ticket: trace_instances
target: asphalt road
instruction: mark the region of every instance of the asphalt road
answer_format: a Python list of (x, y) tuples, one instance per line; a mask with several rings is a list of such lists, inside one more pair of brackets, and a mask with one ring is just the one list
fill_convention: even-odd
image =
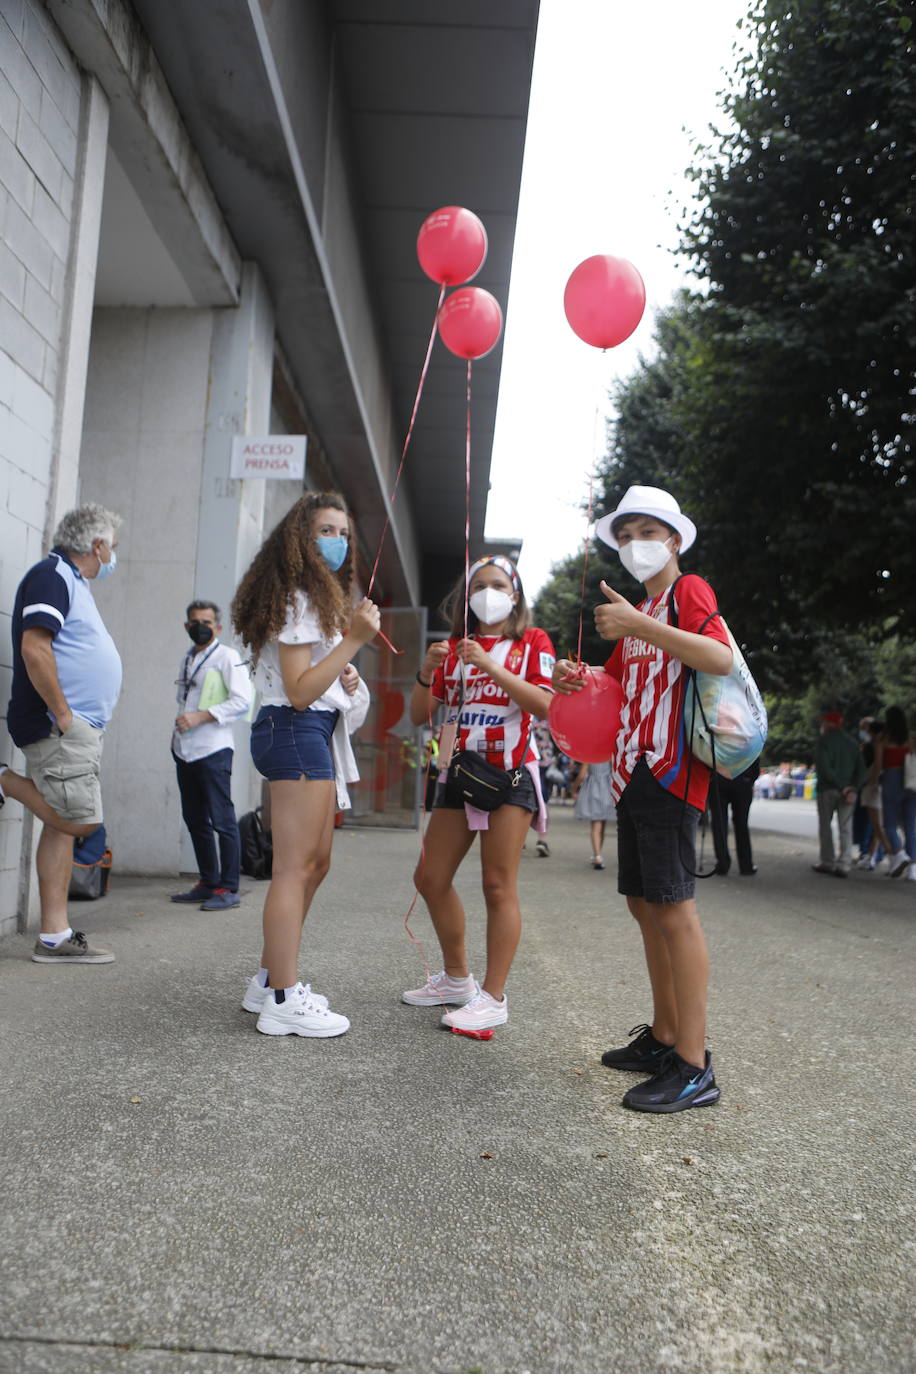
[[(439, 1030), (437, 1011), (403, 1006), (398, 993), (422, 978), (422, 960), (402, 928), (419, 844), (416, 834), (343, 829), (335, 839), (335, 864), (308, 924), (301, 970), (354, 1022), (346, 1037), (324, 1042), (261, 1037), (239, 1005), (244, 976), (256, 965), (263, 886), (252, 884), (236, 913), (190, 913), (167, 902), (168, 883), (114, 874), (112, 895), (77, 914), (119, 956), (112, 966), (63, 969), (30, 963), (27, 936), (0, 943), (0, 1044), (7, 1082), (0, 1100), (0, 1369), (7, 1374), (472, 1374), (913, 1374), (914, 1088), (907, 1069), (916, 1007), (916, 886), (855, 871), (845, 883), (810, 872), (810, 841), (761, 831), (754, 837), (759, 874), (709, 879), (699, 896), (712, 954), (710, 1039), (723, 1098), (716, 1107), (659, 1118), (624, 1111), (619, 1099), (635, 1078), (601, 1068), (599, 1054), (650, 1013), (638, 937), (617, 893), (614, 868), (591, 870), (587, 827), (555, 808), (547, 860), (528, 850), (520, 872), (525, 932), (510, 984), (510, 1023), (484, 1044)], [(475, 854), (461, 872), (477, 972), (484, 948)], [(427, 941), (428, 920), (417, 912), (412, 928)]]

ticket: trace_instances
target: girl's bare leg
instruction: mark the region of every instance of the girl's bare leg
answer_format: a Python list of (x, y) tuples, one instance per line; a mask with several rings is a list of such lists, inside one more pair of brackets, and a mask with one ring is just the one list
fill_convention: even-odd
[(414, 875), (415, 886), (426, 903), (441, 949), (445, 973), (454, 978), (466, 978), (469, 974), (465, 940), (465, 911), (453, 884), (457, 870), (472, 844), (474, 836), (468, 827), (464, 810), (442, 809), (433, 810), (426, 832), (424, 851)]
[(501, 1000), (504, 994), (506, 981), (520, 939), (521, 919), (517, 887), (517, 877), (524, 841), (531, 822), (531, 813), (521, 807), (505, 804), (490, 814), (488, 830), (481, 832), (481, 855), (483, 888), (487, 912), (487, 971), (482, 986), (494, 999)]
[(331, 780), (300, 780), (270, 781), (273, 858), (272, 878), (265, 902), (263, 917), (264, 940), (261, 965), (269, 971), (268, 985), (278, 989), (294, 986), (298, 980), (299, 949), (303, 925), (315, 893), (329, 870), (336, 800), (335, 783)]

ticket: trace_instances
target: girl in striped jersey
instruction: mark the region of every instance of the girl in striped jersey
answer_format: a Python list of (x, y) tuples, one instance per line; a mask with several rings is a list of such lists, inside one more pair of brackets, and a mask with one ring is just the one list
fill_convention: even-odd
[[(462, 576), (443, 608), (452, 625), (450, 638), (429, 645), (409, 704), (414, 725), (426, 723), (437, 702), (448, 706), (440, 749), (440, 764), (446, 769), (455, 740), (457, 749), (478, 751), (493, 766), (520, 774), (507, 802), (487, 813), (467, 806), (453, 785), (441, 773), (415, 883), (428, 906), (442, 952), (444, 968), (422, 987), (405, 992), (402, 1000), (416, 1006), (454, 1006), (441, 1021), (455, 1032), (486, 1038), (509, 1018), (505, 984), (520, 936), (521, 920), (517, 890), (517, 874), (525, 838), (533, 816), (545, 823), (535, 751), (531, 744), (532, 719), (548, 715), (555, 654), (547, 634), (529, 625), (529, 614), (518, 573), (511, 561), (500, 556), (478, 560), (470, 570), (468, 583), (467, 638), (465, 634), (465, 580)], [(452, 881), (478, 830), (487, 918), (487, 969), (479, 988), (469, 969), (465, 944), (465, 913)]]
[[(646, 597), (636, 607), (602, 582), (608, 604), (596, 607), (595, 620), (601, 637), (617, 643), (605, 669), (623, 684), (624, 700), (612, 758), (612, 790), (617, 807), (618, 887), (640, 927), (654, 1004), (653, 1023), (636, 1027), (637, 1037), (626, 1048), (608, 1050), (601, 1058), (605, 1066), (652, 1076), (626, 1093), (623, 1105), (646, 1111), (666, 1113), (716, 1102), (720, 1095), (705, 1042), (708, 956), (694, 898), (696, 824), (706, 802), (710, 770), (690, 753), (682, 718), (689, 668), (724, 676), (731, 670), (732, 654), (711, 586), (694, 574), (680, 576), (677, 553), (693, 544), (697, 529), (669, 493), (653, 487), (632, 486), (615, 511), (598, 522), (597, 535), (617, 551), (627, 570), (645, 585)], [(562, 660), (555, 666), (554, 685), (559, 693), (582, 689), (573, 664)]]

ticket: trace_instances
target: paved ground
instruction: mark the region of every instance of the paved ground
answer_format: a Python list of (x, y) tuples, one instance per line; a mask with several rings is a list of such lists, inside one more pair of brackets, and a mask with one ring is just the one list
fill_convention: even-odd
[[(222, 916), (170, 907), (159, 882), (115, 878), (111, 897), (78, 913), (119, 956), (112, 967), (60, 969), (31, 964), (25, 936), (0, 944), (0, 1027), (8, 1084), (0, 1106), (0, 1171), (5, 1193), (0, 1235), (0, 1370), (26, 1374), (339, 1374), (355, 1370), (404, 1374), (627, 1374), (813, 1370), (818, 1374), (907, 1374), (914, 1369), (912, 1032), (915, 996), (916, 886), (856, 872), (846, 883), (810, 872), (810, 842), (757, 833), (758, 877), (710, 879), (701, 896), (715, 966), (710, 1035), (724, 1097), (717, 1107), (659, 1119), (621, 1110), (619, 1099), (633, 1078), (601, 1069), (598, 1054), (648, 1013), (637, 939), (608, 872), (590, 870), (585, 829), (562, 807), (554, 812), (551, 858), (525, 857), (522, 884), (526, 931), (510, 990), (512, 1022), (483, 1044), (437, 1030), (437, 1013), (400, 1005), (398, 991), (421, 978), (421, 961), (401, 929), (418, 842), (414, 834), (344, 830), (336, 838), (335, 865), (309, 926), (303, 972), (354, 1020), (351, 1034), (331, 1042), (262, 1038), (238, 1006), (243, 977), (256, 963), (261, 885), (252, 885), (240, 911)], [(471, 858), (463, 880), (481, 952), (477, 871)]]

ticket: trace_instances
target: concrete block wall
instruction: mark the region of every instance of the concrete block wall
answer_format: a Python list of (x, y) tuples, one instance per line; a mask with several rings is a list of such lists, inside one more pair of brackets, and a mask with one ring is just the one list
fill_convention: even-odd
[[(53, 470), (58, 381), (69, 262), (74, 189), (77, 173), (82, 84), (79, 69), (39, 0), (4, 0), (0, 10), (0, 760), (17, 762), (4, 731), (11, 675), (10, 617), (15, 589), (24, 571), (42, 556)], [(21, 808), (11, 805), (0, 812), (0, 936), (16, 929), (22, 825)]]
[(123, 693), (106, 737), (102, 772), (103, 800), (110, 843), (120, 871), (178, 873), (181, 836), (180, 807), (170, 745), (179, 662), (189, 643), (183, 627), (185, 606), (195, 593), (201, 475), (214, 312), (194, 309), (96, 309), (93, 324), (81, 458), (81, 500), (98, 500), (123, 515), (116, 576), (93, 588), (100, 611), (121, 652), (124, 670)]

